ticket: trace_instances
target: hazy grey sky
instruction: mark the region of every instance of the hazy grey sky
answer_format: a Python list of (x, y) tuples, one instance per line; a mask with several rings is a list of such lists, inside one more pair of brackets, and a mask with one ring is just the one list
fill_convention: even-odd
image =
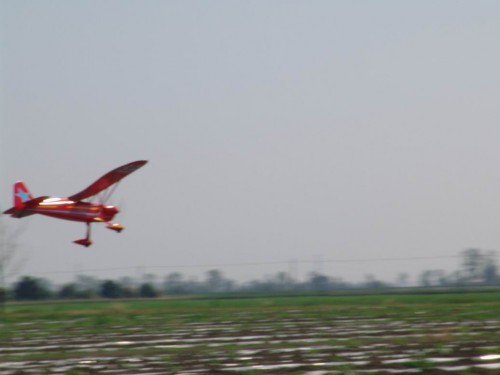
[(278, 264), (219, 267), (230, 277), (244, 280), (289, 270), (289, 260), (308, 261), (298, 267), (301, 278), (314, 269), (351, 281), (362, 280), (367, 272), (392, 281), (400, 271), (416, 275), (423, 269), (458, 269), (457, 258), (345, 263), (332, 260), (454, 256), (467, 247), (500, 250), (500, 1), (183, 1), (1, 1), (1, 5), (1, 82), (2, 92), (0, 202), (2, 211), (11, 206), (13, 181), (24, 180), (34, 195), (70, 196), (112, 168), (137, 159), (149, 159), (149, 164), (123, 181), (112, 202), (122, 204), (124, 212), (115, 218), (128, 228), (119, 236), (100, 225), (93, 226), (94, 245), (88, 249), (72, 244), (72, 240), (84, 237), (85, 225), (34, 216), (20, 220), (3, 217), (10, 230), (24, 229), (18, 240), (27, 260), (22, 272), (60, 280), (72, 279), (73, 272), (117, 268), (94, 275), (113, 278), (145, 271), (163, 275), (173, 271), (200, 276), (210, 267), (168, 268), (173, 266), (263, 262), (282, 262)]

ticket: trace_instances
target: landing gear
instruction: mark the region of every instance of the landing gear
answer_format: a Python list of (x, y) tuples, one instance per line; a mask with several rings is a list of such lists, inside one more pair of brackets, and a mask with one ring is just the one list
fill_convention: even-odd
[[(90, 232), (91, 234), (90, 225), (92, 223), (86, 223), (87, 227), (86, 236), (85, 238), (73, 241), (76, 244), (88, 247), (93, 243), (90, 238)], [(125, 228), (122, 224), (116, 223), (108, 223), (106, 227), (118, 233), (119, 233)]]
[(73, 241), (75, 243), (83, 246), (88, 247), (91, 245), (92, 245), (92, 241), (90, 239), (90, 223), (86, 223), (87, 225), (87, 227), (86, 238)]
[(119, 233), (125, 228), (122, 224), (116, 223), (108, 223), (106, 227), (109, 229), (116, 231), (118, 233)]

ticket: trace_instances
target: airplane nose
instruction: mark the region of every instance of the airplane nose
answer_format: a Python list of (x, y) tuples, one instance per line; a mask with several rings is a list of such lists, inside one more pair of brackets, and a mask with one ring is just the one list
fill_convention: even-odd
[(119, 212), (119, 210), (117, 207), (113, 206), (106, 206), (103, 208), (103, 212), (104, 216), (108, 217), (112, 217), (111, 218)]

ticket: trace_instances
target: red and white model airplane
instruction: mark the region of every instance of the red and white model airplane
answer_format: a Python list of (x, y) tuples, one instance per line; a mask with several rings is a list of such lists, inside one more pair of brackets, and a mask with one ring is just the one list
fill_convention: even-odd
[[(106, 222), (108, 228), (117, 232), (121, 232), (124, 228), (122, 224), (110, 222), (119, 211), (118, 207), (105, 204), (115, 189), (119, 181), (147, 163), (144, 159), (126, 164), (107, 173), (82, 191), (66, 198), (43, 196), (34, 198), (26, 187), (23, 182), (19, 181), (14, 184), (14, 207), (4, 211), (4, 214), (9, 214), (13, 217), (20, 218), (34, 214), (40, 214), (60, 219), (83, 222), (87, 224), (87, 230), (85, 238), (73, 241), (74, 243), (88, 247), (92, 244), (90, 237), (90, 223)], [(99, 195), (99, 203), (88, 202), (83, 200)], [(112, 186), (111, 190), (107, 190)]]

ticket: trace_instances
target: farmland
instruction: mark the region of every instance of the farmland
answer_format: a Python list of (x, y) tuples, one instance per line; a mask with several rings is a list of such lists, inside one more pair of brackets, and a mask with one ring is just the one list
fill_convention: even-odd
[(164, 299), (160, 300), (65, 302), (8, 305), (0, 317), (0, 374), (67, 374), (72, 375), (95, 374), (229, 374), (233, 373), (264, 374), (288, 373), (318, 375), (324, 374), (403, 373), (442, 374), (497, 374), (500, 370), (500, 292), (474, 293), (293, 296), (239, 298), (232, 296), (221, 298)]

